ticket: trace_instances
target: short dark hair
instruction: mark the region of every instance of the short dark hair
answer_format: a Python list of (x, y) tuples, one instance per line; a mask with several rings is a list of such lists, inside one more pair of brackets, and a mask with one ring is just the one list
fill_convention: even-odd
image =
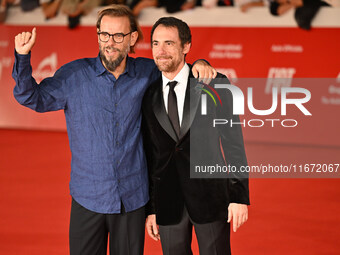
[[(99, 11), (96, 25), (97, 29), (100, 29), (101, 21), (104, 16), (117, 17), (126, 17), (129, 19), (130, 25), (130, 31), (132, 32), (137, 31), (138, 33), (138, 38), (136, 42), (136, 43), (143, 39), (143, 35), (140, 27), (136, 18), (132, 13), (130, 9), (127, 6), (118, 4), (113, 4)], [(134, 53), (134, 46), (131, 46), (130, 51), (132, 53)]]
[(153, 33), (158, 26), (161, 25), (165, 27), (173, 27), (177, 28), (179, 36), (181, 43), (182, 46), (187, 43), (191, 43), (191, 38), (192, 38), (190, 29), (188, 25), (183, 21), (174, 17), (161, 17), (153, 26), (151, 32), (151, 45), (152, 43)]

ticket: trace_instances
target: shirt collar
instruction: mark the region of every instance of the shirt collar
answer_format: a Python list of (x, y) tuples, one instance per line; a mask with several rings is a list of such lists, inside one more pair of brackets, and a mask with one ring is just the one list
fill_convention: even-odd
[[(187, 82), (190, 70), (190, 69), (186, 62), (180, 71), (175, 77), (172, 81), (177, 81), (178, 83), (182, 83), (186, 84)], [(167, 85), (170, 80), (162, 74), (163, 87), (163, 91)]]
[[(124, 72), (121, 74), (127, 73), (129, 76), (134, 77), (135, 75), (135, 69), (133, 65), (134, 65), (134, 58), (127, 56), (126, 66)], [(104, 66), (101, 60), (100, 55), (99, 53), (96, 59), (95, 66), (97, 76), (99, 76), (108, 71)]]
[(95, 66), (95, 67), (97, 76), (101, 75), (105, 72), (107, 71), (105, 67), (104, 66), (101, 61), (100, 55), (99, 53), (96, 59)]
[(134, 58), (127, 56), (127, 61), (125, 71), (122, 73), (127, 73), (129, 76), (134, 77), (136, 76), (135, 72), (134, 63)]

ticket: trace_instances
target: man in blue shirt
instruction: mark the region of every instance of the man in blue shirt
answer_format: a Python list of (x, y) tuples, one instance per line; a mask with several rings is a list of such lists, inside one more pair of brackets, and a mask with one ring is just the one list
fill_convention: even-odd
[[(149, 84), (161, 76), (152, 59), (130, 58), (128, 54), (142, 35), (136, 20), (127, 7), (120, 5), (114, 5), (99, 12), (97, 23), (99, 54), (96, 58), (89, 58), (77, 60), (62, 66), (53, 77), (45, 79), (38, 85), (32, 76), (32, 68), (30, 62), (30, 52), (36, 40), (36, 29), (18, 34), (15, 39), (15, 63), (13, 69), (13, 77), (16, 82), (13, 94), (19, 103), (38, 112), (64, 110), (72, 156), (70, 190), (72, 202), (70, 225), (70, 254), (106, 254), (108, 234), (110, 232), (110, 254), (129, 254), (138, 255), (143, 254), (145, 214), (144, 207), (149, 200), (148, 187), (148, 176), (140, 129), (141, 121), (141, 106), (143, 95)], [(197, 67), (204, 76), (212, 76), (215, 70), (201, 63)]]

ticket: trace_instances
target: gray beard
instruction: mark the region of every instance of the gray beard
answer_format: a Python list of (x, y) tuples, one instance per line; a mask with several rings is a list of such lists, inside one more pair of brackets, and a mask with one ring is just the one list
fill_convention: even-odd
[(116, 69), (121, 63), (124, 59), (125, 57), (120, 51), (120, 53), (116, 59), (112, 61), (108, 60), (105, 56), (103, 52), (100, 49), (100, 57), (103, 62), (105, 66), (109, 71), (114, 72)]
[(128, 54), (128, 53), (130, 50), (130, 45), (126, 48), (127, 49), (119, 50), (115, 48), (115, 50), (118, 50), (119, 52), (119, 54), (116, 60), (111, 61), (106, 58), (104, 53), (105, 49), (105, 47), (103, 52), (99, 46), (100, 57), (105, 66), (109, 71), (114, 72), (116, 69), (118, 67)]

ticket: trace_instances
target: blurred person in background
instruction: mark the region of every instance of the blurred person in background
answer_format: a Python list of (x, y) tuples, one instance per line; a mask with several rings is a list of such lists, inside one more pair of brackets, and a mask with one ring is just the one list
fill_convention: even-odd
[(206, 8), (210, 8), (218, 6), (234, 6), (235, 4), (235, 0), (199, 0), (198, 3), (199, 6), (202, 6)]
[(61, 8), (64, 14), (68, 15), (68, 25), (70, 29), (76, 28), (80, 23), (80, 21), (81, 17), (86, 15), (92, 11), (94, 9), (100, 6), (105, 6), (113, 4), (125, 4), (126, 0), (63, 0), (63, 4), (62, 4)]
[(0, 7), (0, 23), (1, 23), (5, 22), (7, 15), (8, 12), (8, 8), (13, 5), (18, 5), (20, 4), (20, 0), (1, 0)]
[(324, 1), (318, 0), (271, 0), (269, 7), (270, 7), (270, 13), (275, 16), (279, 16), (285, 14), (291, 9), (295, 9), (295, 13), (294, 16), (298, 26), (305, 30), (310, 30), (312, 21), (322, 6), (331, 6)]
[(63, 1), (64, 0), (40, 0), (40, 4), (43, 12), (46, 19), (49, 19), (54, 17), (57, 15)]
[(303, 6), (303, 1), (301, 0), (271, 0), (270, 3), (269, 8), (270, 6), (270, 13), (275, 16), (279, 16), (284, 14), (288, 12), (289, 10)]
[(56, 16), (56, 15), (63, 0), (20, 0), (20, 5), (22, 10), (25, 12), (31, 11), (35, 9), (36, 8), (41, 6), (44, 14), (47, 19)]
[(187, 10), (192, 9), (201, 1), (191, 0), (133, 0), (130, 6), (135, 16), (138, 16), (143, 9), (149, 7), (164, 7), (168, 13), (173, 13)]
[(143, 9), (150, 7), (157, 7), (158, 5), (158, 0), (133, 0), (129, 5), (130, 9), (131, 7), (132, 12), (136, 17), (139, 16), (139, 15)]
[(61, 5), (62, 12), (68, 16), (68, 25), (70, 29), (76, 28), (80, 23), (80, 20), (81, 16), (85, 15), (92, 11), (95, 8), (103, 4), (105, 0), (63, 0), (62, 7)]
[(265, 0), (235, 0), (235, 6), (238, 6), (242, 12), (246, 12), (250, 9), (254, 7), (262, 7), (266, 5), (267, 1)]
[(64, 0), (1, 0), (0, 11), (0, 22), (4, 22), (6, 19), (7, 13), (7, 9), (11, 6), (20, 6), (22, 10), (22, 11), (27, 12), (34, 10), (36, 8), (41, 7), (41, 9), (46, 19), (49, 19), (54, 17), (57, 15), (63, 1)]

